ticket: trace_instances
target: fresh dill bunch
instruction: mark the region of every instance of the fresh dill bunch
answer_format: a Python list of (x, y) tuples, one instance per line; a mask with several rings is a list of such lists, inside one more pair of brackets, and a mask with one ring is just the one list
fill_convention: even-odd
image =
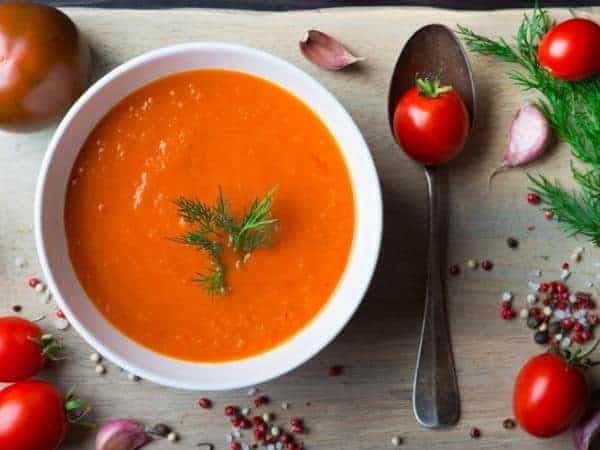
[(239, 221), (232, 214), (228, 203), (220, 188), (214, 205), (209, 205), (197, 199), (188, 199), (184, 197), (180, 197), (175, 200), (179, 215), (188, 223), (198, 225), (198, 229), (187, 232), (170, 240), (194, 247), (205, 252), (209, 255), (212, 266), (206, 274), (198, 274), (195, 279), (205, 290), (211, 296), (225, 294), (227, 289), (225, 277), (225, 267), (222, 256), (223, 250), (223, 239), (237, 254), (244, 255), (256, 249), (267, 247), (272, 241), (274, 225), (279, 221), (272, 217), (272, 208), (273, 198), (276, 188), (271, 189), (262, 199), (255, 199)]
[(521, 67), (508, 72), (511, 80), (525, 91), (534, 91), (540, 94), (536, 103), (560, 138), (570, 145), (572, 156), (588, 166), (584, 168), (578, 168), (571, 162), (571, 171), (574, 179), (580, 186), (581, 190), (565, 190), (557, 180), (551, 181), (542, 175), (528, 176), (532, 184), (531, 190), (540, 196), (545, 209), (553, 212), (563, 230), (569, 235), (582, 234), (591, 240), (595, 245), (600, 245), (600, 210), (597, 203), (600, 196), (600, 75), (582, 81), (570, 82), (555, 78), (537, 63), (537, 50), (540, 40), (554, 25), (547, 12), (536, 6), (531, 16), (525, 15), (512, 44), (501, 38), (491, 39), (477, 34), (465, 27), (458, 25), (457, 32), (471, 51), (490, 56)]

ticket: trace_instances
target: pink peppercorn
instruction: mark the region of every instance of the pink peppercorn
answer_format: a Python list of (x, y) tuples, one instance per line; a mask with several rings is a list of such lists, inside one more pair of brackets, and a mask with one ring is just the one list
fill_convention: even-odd
[(456, 276), (460, 274), (461, 272), (460, 267), (456, 264), (454, 264), (449, 267), (449, 274), (453, 276)]
[(561, 266), (561, 267), (563, 270), (567, 270), (571, 267), (570, 266), (568, 262), (563, 262)]
[(240, 443), (236, 441), (232, 441), (234, 442), (231, 442), (230, 447), (231, 450), (241, 450), (242, 447)]
[(543, 282), (542, 284), (541, 282), (538, 288), (538, 291), (541, 292), (548, 292), (550, 288), (550, 285), (547, 283)]
[(281, 442), (284, 444), (287, 444), (293, 442), (293, 437), (289, 434), (284, 432), (280, 435), (279, 440)]
[(261, 396), (257, 396), (254, 400), (255, 407), (259, 407), (265, 405), (269, 403), (269, 399), (268, 397), (264, 395), (259, 395)]
[(493, 264), (492, 262), (488, 260), (484, 260), (481, 264), (482, 269), (485, 271), (491, 271), (493, 268)]
[(527, 201), (529, 204), (536, 205), (540, 203), (541, 201), (541, 200), (540, 196), (534, 193), (528, 193), (527, 197)]
[(502, 319), (506, 320), (510, 320), (514, 318), (516, 316), (516, 312), (514, 310), (510, 309), (502, 309), (501, 314)]
[(65, 315), (63, 311), (61, 309), (57, 309), (59, 310), (56, 310), (56, 315), (58, 318), (65, 319)]
[(212, 403), (210, 399), (206, 398), (201, 398), (198, 402), (199, 407), (205, 409), (209, 409), (212, 407)]
[(546, 210), (545, 212), (544, 210), (544, 217), (548, 220), (552, 220), (554, 216), (554, 213), (551, 211), (550, 210)]
[(235, 406), (227, 405), (226, 407), (225, 405), (224, 411), (226, 416), (232, 416), (236, 415), (238, 411), (236, 407)]
[(338, 365), (333, 365), (335, 366), (331, 366), (328, 370), (328, 376), (333, 377), (341, 375), (341, 374), (343, 370), (342, 366)]
[(480, 437), (481, 436), (481, 432), (478, 428), (474, 427), (470, 429), (470, 436), (472, 439), (476, 439)]
[(28, 283), (29, 287), (34, 288), (41, 282), (38, 278), (34, 277), (31, 277), (28, 281)]

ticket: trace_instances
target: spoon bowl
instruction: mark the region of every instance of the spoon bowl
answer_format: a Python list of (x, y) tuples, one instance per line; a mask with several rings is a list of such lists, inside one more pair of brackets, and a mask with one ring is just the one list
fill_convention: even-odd
[[(424, 165), (427, 182), (429, 206), (429, 242), (425, 307), (413, 388), (413, 406), (416, 419), (423, 426), (433, 428), (452, 426), (458, 421), (460, 414), (460, 405), (458, 387), (446, 315), (443, 262), (445, 250), (442, 237), (443, 227), (440, 222), (439, 189), (436, 175), (440, 167), (433, 165)], [(419, 29), (406, 43), (398, 59), (391, 79), (388, 100), (388, 115), (390, 127), (396, 141), (400, 145), (394, 131), (394, 114), (397, 103), (405, 92), (414, 86), (417, 75), (424, 76), (438, 76), (443, 86), (452, 86), (463, 99), (468, 112), (470, 128), (472, 130), (475, 113), (475, 92), (471, 68), (465, 51), (457, 37), (447, 27), (437, 24), (432, 24)]]

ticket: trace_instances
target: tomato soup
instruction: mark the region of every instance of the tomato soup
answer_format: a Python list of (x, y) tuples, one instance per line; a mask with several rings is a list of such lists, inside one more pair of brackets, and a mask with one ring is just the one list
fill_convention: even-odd
[[(65, 224), (70, 257), (80, 283), (99, 311), (121, 332), (147, 348), (178, 359), (207, 362), (222, 362), (250, 357), (277, 347), (307, 325), (321, 310), (335, 290), (348, 261), (354, 231), (354, 199), (349, 173), (337, 142), (317, 115), (294, 95), (268, 81), (243, 73), (225, 70), (197, 70), (177, 74), (154, 81), (123, 99), (104, 116), (88, 137), (72, 169), (66, 197)], [(237, 216), (276, 185), (271, 214), (278, 220), (271, 246), (251, 251), (242, 261), (225, 246), (223, 251), (228, 289), (223, 295), (211, 296), (194, 280), (197, 273), (207, 271), (211, 261), (206, 253), (171, 240), (194, 227), (180, 218), (175, 200), (181, 196), (213, 203), (220, 188)]]

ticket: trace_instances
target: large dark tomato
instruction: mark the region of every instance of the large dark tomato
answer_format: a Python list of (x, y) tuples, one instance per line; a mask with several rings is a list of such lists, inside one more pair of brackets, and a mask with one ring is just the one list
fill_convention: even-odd
[(462, 149), (467, 139), (469, 128), (469, 122), (467, 109), (461, 97), (453, 88), (440, 88), (438, 81), (417, 80), (418, 86), (413, 87), (403, 94), (396, 107), (393, 120), (394, 133), (399, 143), (407, 154), (414, 159), (425, 164), (439, 164), (447, 162), (456, 156)]
[(24, 381), (9, 386), (0, 391), (0, 450), (56, 450), (65, 437), (67, 429), (67, 423), (62, 395), (50, 384), (42, 381)]
[(538, 49), (538, 62), (555, 77), (565, 80), (573, 81), (586, 78), (600, 71), (600, 25), (590, 20), (582, 18), (573, 18), (560, 23), (551, 29), (543, 38)]
[(515, 416), (521, 427), (531, 434), (538, 437), (550, 437), (562, 433), (573, 425), (584, 413), (588, 403), (590, 392), (588, 382), (581, 368), (574, 366), (569, 366), (561, 356), (549, 353), (545, 353), (532, 358), (524, 365), (519, 373), (515, 384), (513, 396), (513, 408)]
[(81, 93), (87, 84), (90, 59), (89, 50), (72, 21), (56, 8), (40, 4), (25, 2), (10, 1), (0, 3), (0, 127), (14, 131), (27, 131), (43, 127), (56, 119)]

